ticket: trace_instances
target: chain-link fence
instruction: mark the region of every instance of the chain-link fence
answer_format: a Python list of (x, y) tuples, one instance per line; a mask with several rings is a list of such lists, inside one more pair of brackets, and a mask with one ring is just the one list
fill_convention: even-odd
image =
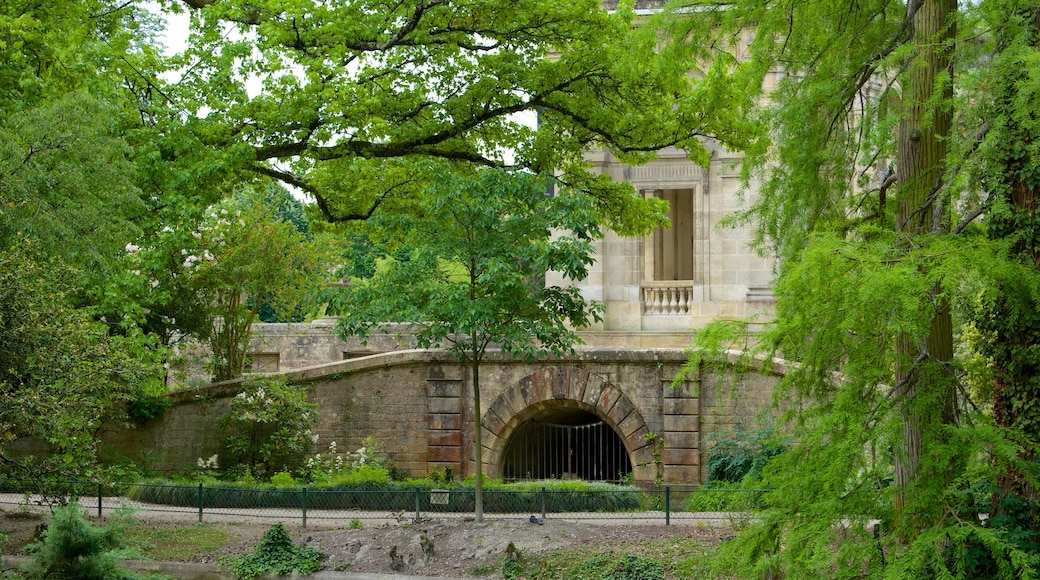
[[(400, 487), (385, 489), (374, 486), (349, 489), (220, 486), (215, 484), (118, 484), (66, 481), (62, 482), (35, 482), (31, 485), (0, 484), (0, 505), (10, 510), (47, 510), (51, 505), (76, 501), (87, 511), (102, 518), (118, 509), (132, 509), (140, 519), (176, 519), (188, 522), (221, 521), (250, 518), (297, 523), (301, 525), (341, 526), (357, 521), (394, 522), (473, 517), (477, 495), (472, 487), (440, 488)], [(746, 518), (759, 506), (765, 490), (736, 490), (686, 486), (664, 486), (656, 488), (572, 489), (529, 488), (524, 490), (490, 489), (482, 491), (485, 518), (525, 518), (598, 521), (602, 523), (684, 524), (727, 525)]]

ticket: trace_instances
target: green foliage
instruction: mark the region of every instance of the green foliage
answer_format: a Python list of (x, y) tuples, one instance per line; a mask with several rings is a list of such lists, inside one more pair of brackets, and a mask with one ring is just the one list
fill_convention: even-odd
[(55, 507), (40, 542), (29, 547), (33, 564), (23, 570), (29, 578), (74, 578), (86, 580), (132, 580), (140, 577), (120, 568), (122, 560), (139, 556), (139, 551), (124, 548), (124, 524), (119, 522), (113, 523), (106, 527), (96, 527), (83, 517), (82, 508), (74, 502), (68, 505)]
[(271, 476), (270, 480), (271, 484), (277, 487), (295, 487), (299, 484), (288, 471), (281, 471)]
[[(382, 482), (389, 481), (394, 470), (393, 465), (383, 453), (379, 444), (371, 435), (363, 439), (363, 446), (352, 452), (340, 452), (335, 441), (330, 442), (327, 451), (307, 457), (298, 471), (301, 476), (318, 485), (340, 483), (373, 481)], [(316, 436), (312, 436), (312, 441), (316, 441)]]
[[(104, 325), (95, 321), (87, 310), (73, 307), (69, 294), (75, 274), (60, 263), (35, 253), (33, 244), (27, 241), (18, 247), (0, 251), (0, 387), (4, 402), (0, 410), (0, 455), (5, 457), (0, 474), (41, 482), (57, 472), (65, 478), (77, 475), (87, 476), (96, 463), (98, 450), (97, 432), (103, 421), (124, 419), (128, 402), (142, 395), (147, 386), (158, 382), (159, 369), (147, 338), (137, 333), (112, 337)], [(51, 455), (16, 459), (7, 457), (6, 448), (19, 437), (34, 438), (50, 446)]]
[(663, 580), (665, 576), (663, 565), (656, 561), (630, 554), (607, 553), (603, 555), (587, 558), (565, 572), (563, 576), (564, 580), (588, 580), (609, 578), (615, 580)]
[[(397, 210), (397, 204), (421, 189), (428, 160), (449, 160), (463, 177), (474, 168), (506, 165), (505, 151), (515, 152), (509, 164), (534, 173), (556, 172), (568, 185), (590, 197), (604, 223), (626, 233), (649, 232), (662, 221), (660, 202), (637, 196), (630, 185), (593, 176), (583, 155), (592, 146), (604, 146), (630, 164), (647, 160), (656, 149), (675, 144), (704, 164), (709, 156), (699, 137), (710, 134), (744, 147), (752, 145), (744, 130), (751, 124), (742, 109), (749, 101), (716, 97), (703, 87), (721, 79), (692, 80), (684, 64), (655, 55), (657, 36), (634, 28), (631, 7), (607, 12), (597, 0), (566, 2), (533, 0), (519, 8), (513, 3), (497, 0), (476, 5), (455, 0), (416, 7), (378, 0), (368, 3), (276, 2), (259, 8), (245, 1), (228, 0), (194, 11), (192, 43), (181, 59), (192, 66), (189, 80), (166, 89), (193, 117), (188, 124), (196, 148), (183, 145), (177, 152), (186, 158), (204, 152), (229, 165), (229, 171), (246, 169), (278, 178), (315, 196), (319, 210), (328, 221), (348, 221)], [(246, 78), (267, 78), (260, 88), (245, 89)], [(535, 128), (528, 121), (536, 112), (540, 121)], [(229, 27), (241, 33), (228, 37)]]
[[(411, 510), (416, 509), (416, 491), (419, 491), (419, 506), (423, 511), (456, 513), (474, 510), (475, 503), (474, 482), (459, 482), (449, 486), (427, 480), (391, 480), (383, 467), (365, 466), (340, 478), (320, 484), (306, 485), (308, 507), (326, 509)], [(619, 512), (645, 510), (651, 505), (646, 491), (636, 486), (619, 486), (596, 482), (548, 480), (541, 482), (510, 483), (488, 482), (484, 490), (486, 511), (500, 513), (538, 513), (541, 509), (544, 488), (547, 509), (553, 512)], [(302, 487), (292, 488), (258, 484), (254, 482), (209, 482), (203, 488), (203, 508), (302, 508)], [(126, 496), (137, 501), (167, 505), (194, 507), (199, 505), (199, 486), (160, 480), (126, 487)], [(448, 489), (450, 499), (447, 506), (431, 503), (431, 491)]]
[[(458, 176), (447, 164), (430, 164), (430, 183), (415, 202), (412, 213), (373, 217), (368, 224), (383, 239), (387, 252), (405, 252), (406, 259), (385, 261), (370, 280), (350, 285), (338, 329), (341, 334), (366, 336), (372, 328), (391, 323), (407, 323), (415, 329), (418, 346), (426, 348), (445, 345), (462, 360), (469, 363), (473, 384), (474, 408), (480, 409), (479, 367), (488, 349), (496, 347), (513, 356), (531, 359), (544, 352), (569, 353), (580, 340), (575, 330), (598, 320), (601, 306), (588, 303), (577, 289), (566, 280), (583, 281), (593, 260), (593, 240), (601, 236), (600, 224), (589, 198), (565, 190), (547, 197), (545, 187), (551, 177), (489, 168)], [(476, 515), (481, 519), (482, 470), (478, 469)], [(565, 280), (557, 286), (546, 282), (545, 273), (556, 272)], [(482, 464), (479, 429), (476, 436), (477, 466)]]
[(191, 213), (181, 222), (166, 225), (150, 239), (140, 245), (127, 245), (129, 267), (123, 277), (114, 283), (116, 296), (130, 295), (136, 298), (127, 315), (169, 340), (178, 332), (207, 343), (210, 347), (214, 380), (227, 380), (241, 375), (253, 322), (257, 321), (260, 308), (268, 308), (275, 317), (295, 317), (318, 310), (317, 300), (328, 281), (333, 243), (327, 236), (310, 237), (278, 213), (280, 199), (263, 189), (245, 189), (200, 213)]
[[(701, 335), (688, 374), (732, 360), (735, 347), (749, 370), (778, 356), (789, 361), (777, 393), (778, 428), (791, 437), (791, 447), (764, 464), (758, 485), (773, 491), (762, 496), (756, 523), (722, 548), (721, 557), (738, 577), (1029, 577), (1036, 574), (1038, 555), (1026, 530), (1037, 528), (1035, 505), (1004, 505), (1008, 498), (1029, 499), (1040, 480), (1037, 457), (1035, 351), (1038, 272), (1033, 233), (1035, 229), (1037, 95), (1038, 29), (1033, 4), (1013, 1), (965, 4), (945, 21), (934, 21), (950, 3), (926, 2), (918, 13), (903, 4), (820, 2), (783, 6), (750, 0), (730, 3), (725, 10), (689, 10), (689, 2), (673, 2), (676, 11), (660, 17), (666, 54), (703, 64), (716, 50), (731, 53), (729, 81), (747, 88), (736, 98), (759, 98), (764, 105), (753, 114), (770, 128), (771, 148), (751, 151), (745, 160), (745, 178), (761, 187), (733, 223), (754, 225), (759, 249), (778, 258), (776, 318), (761, 336), (749, 338), (747, 321), (715, 325)], [(739, 449), (718, 470), (744, 471)], [(1009, 508), (1031, 511), (1032, 525), (1010, 517)], [(954, 65), (948, 69), (933, 57), (949, 46)], [(956, 40), (927, 36), (929, 30), (958, 33)], [(942, 152), (926, 167), (915, 166), (931, 151)], [(955, 359), (948, 356), (953, 337), (960, 337)], [(982, 227), (971, 224), (984, 214)]]
[(325, 556), (321, 551), (311, 546), (296, 546), (283, 524), (277, 523), (266, 531), (255, 551), (251, 555), (224, 560), (224, 564), (228, 566), (237, 579), (248, 580), (270, 573), (283, 576), (295, 573), (306, 575), (323, 569)]
[(242, 464), (252, 472), (258, 474), (271, 473), (301, 459), (311, 442), (311, 430), (316, 419), (316, 405), (308, 402), (305, 388), (286, 383), (281, 377), (250, 377), (244, 381), (242, 391), (231, 399), (227, 413), (218, 421), (224, 434), (228, 461), (232, 464)]
[(369, 226), (384, 236), (386, 248), (407, 250), (406, 259), (386, 261), (371, 280), (351, 285), (340, 328), (347, 335), (364, 335), (373, 327), (393, 321), (414, 324), (420, 346), (447, 345), (466, 360), (479, 359), (489, 344), (500, 344), (503, 351), (528, 359), (540, 351), (567, 352), (579, 340), (571, 328), (584, 326), (598, 316), (598, 308), (587, 304), (572, 286), (547, 286), (540, 278), (547, 270), (559, 271), (565, 279), (583, 280), (592, 261), (591, 241), (599, 236), (598, 224), (586, 199), (563, 192), (554, 197), (545, 197), (545, 178), (488, 169), (463, 178), (441, 169), (414, 214), (371, 218)]
[(160, 416), (172, 407), (173, 403), (169, 397), (164, 395), (147, 395), (135, 398), (129, 402), (127, 414), (132, 419), (140, 423), (145, 423), (150, 420)]
[(781, 453), (787, 448), (787, 444), (779, 438), (772, 425), (754, 430), (738, 425), (729, 432), (711, 434), (707, 440), (708, 469), (707, 482), (723, 482), (732, 483), (741, 481), (748, 477), (758, 478), (769, 459)]
[(706, 483), (693, 492), (684, 503), (684, 510), (692, 512), (752, 512), (766, 506), (764, 499), (768, 491), (762, 488), (761, 479), (750, 476), (734, 482), (720, 481)]

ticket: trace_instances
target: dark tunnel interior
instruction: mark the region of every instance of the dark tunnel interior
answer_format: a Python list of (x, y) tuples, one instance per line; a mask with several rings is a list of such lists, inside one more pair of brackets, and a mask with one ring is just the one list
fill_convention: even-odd
[(502, 472), (503, 480), (572, 479), (615, 482), (624, 480), (633, 471), (626, 448), (617, 433), (607, 424), (594, 414), (576, 408), (558, 408), (544, 412), (522, 424), (511, 436), (505, 450)]

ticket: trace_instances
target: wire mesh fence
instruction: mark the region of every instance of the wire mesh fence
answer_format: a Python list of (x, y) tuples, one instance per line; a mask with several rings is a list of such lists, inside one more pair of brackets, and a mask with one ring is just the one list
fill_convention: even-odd
[[(23, 484), (0, 483), (0, 505), (10, 509), (45, 511), (55, 504), (76, 501), (90, 513), (102, 518), (119, 509), (132, 509), (139, 518), (206, 522), (248, 518), (311, 525), (334, 526), (360, 521), (398, 522), (473, 517), (477, 495), (472, 487), (443, 488), (397, 487), (388, 489), (377, 486), (343, 489), (222, 486), (218, 484), (182, 484), (148, 483), (118, 484), (78, 481)], [(484, 517), (491, 519), (516, 517), (612, 523), (727, 525), (750, 518), (766, 490), (722, 489), (691, 486), (664, 486), (646, 489), (619, 487), (615, 489), (554, 489), (528, 486), (524, 489), (487, 489), (482, 492)]]

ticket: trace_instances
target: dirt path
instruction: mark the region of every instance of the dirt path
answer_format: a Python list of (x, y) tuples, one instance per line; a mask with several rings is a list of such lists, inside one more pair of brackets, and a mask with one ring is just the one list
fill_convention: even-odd
[[(363, 512), (309, 512), (306, 529), (298, 513), (281, 513), (275, 510), (237, 510), (234, 514), (214, 510), (204, 512), (202, 521), (226, 531), (232, 540), (219, 550), (198, 553), (187, 561), (198, 563), (216, 563), (221, 556), (251, 553), (265, 530), (275, 521), (282, 521), (298, 543), (310, 544), (328, 555), (327, 569), (356, 572), (412, 574), (436, 577), (467, 577), (479, 571), (499, 570), (509, 544), (526, 555), (539, 554), (581, 546), (622, 551), (635, 540), (695, 538), (713, 546), (731, 533), (729, 514), (684, 514), (673, 519), (673, 525), (663, 525), (665, 515), (657, 513), (609, 515), (610, 519), (587, 519), (598, 515), (607, 518), (607, 514), (552, 514), (540, 524), (530, 522), (531, 515), (490, 515), (480, 524), (464, 514), (447, 518), (415, 518), (415, 513)], [(26, 504), (24, 496), (10, 497), (0, 495), (0, 530), (10, 534), (2, 553), (10, 554), (28, 542), (48, 511), (45, 506)], [(159, 528), (181, 528), (198, 524), (198, 510), (138, 505), (135, 517), (145, 526)], [(104, 515), (112, 514), (121, 501), (112, 498), (102, 505)], [(84, 499), (85, 512), (96, 520), (97, 504)]]

